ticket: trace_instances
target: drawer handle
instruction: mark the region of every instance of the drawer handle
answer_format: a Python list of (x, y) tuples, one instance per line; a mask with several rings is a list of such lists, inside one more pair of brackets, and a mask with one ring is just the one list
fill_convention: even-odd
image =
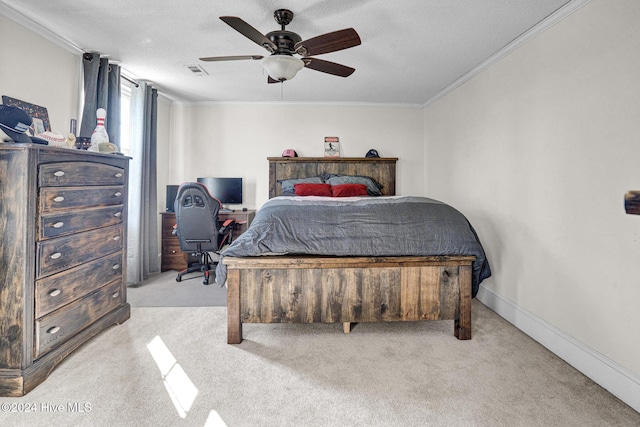
[(62, 196), (58, 196), (53, 199), (56, 202), (61, 202), (65, 200), (66, 199)]
[(172, 254), (176, 254), (176, 251), (174, 250), (172, 250)]
[(123, 176), (123, 174), (121, 173), (117, 173), (116, 172), (115, 177), (119, 178)]
[(122, 196), (122, 193), (121, 192), (117, 192), (113, 195), (116, 197), (118, 197)]
[(112, 298), (117, 298), (119, 296), (119, 292), (114, 292), (116, 293), (112, 294)]
[(54, 224), (53, 223), (53, 227), (57, 229), (62, 228), (64, 226), (64, 222), (58, 222)]
[(63, 255), (59, 252), (53, 254), (49, 257), (54, 260), (59, 258)]
[(57, 326), (55, 326), (47, 330), (47, 333), (51, 334), (55, 334), (60, 331), (61, 328)]
[(118, 212), (113, 215), (116, 217), (120, 217), (122, 214), (122, 212)]
[(48, 295), (52, 297), (53, 297), (57, 296), (61, 294), (61, 290), (57, 289), (54, 289), (50, 291)]
[(116, 241), (120, 240), (120, 236), (117, 236), (113, 237), (113, 240)]
[(112, 269), (117, 270), (121, 267), (120, 266), (119, 264), (114, 264), (112, 267)]
[(56, 171), (55, 173), (54, 171), (54, 176), (59, 177), (61, 177), (65, 175), (65, 172), (63, 171)]

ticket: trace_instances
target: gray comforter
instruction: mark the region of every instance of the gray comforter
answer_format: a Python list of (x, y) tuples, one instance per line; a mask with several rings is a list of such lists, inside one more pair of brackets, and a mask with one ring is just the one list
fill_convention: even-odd
[[(447, 204), (428, 198), (404, 196), (364, 197), (340, 198), (318, 197), (278, 197), (271, 199), (260, 209), (248, 230), (240, 236), (222, 253), (221, 260), (225, 256), (243, 257), (248, 256), (298, 254), (350, 256), (473, 255), (477, 258), (473, 265), (473, 297), (477, 292), (479, 283), (492, 274), (483, 249), (474, 229), (462, 214)], [(226, 280), (226, 268), (220, 261), (216, 271), (216, 282), (222, 286)]]

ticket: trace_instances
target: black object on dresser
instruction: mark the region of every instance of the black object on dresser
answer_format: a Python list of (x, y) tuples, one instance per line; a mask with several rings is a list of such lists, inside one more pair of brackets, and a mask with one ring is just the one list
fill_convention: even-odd
[(0, 295), (0, 396), (22, 396), (44, 381), (57, 364), (83, 343), (109, 326), (126, 321), (130, 315), (130, 307), (126, 300), (126, 258), (128, 157), (30, 144), (0, 144)]

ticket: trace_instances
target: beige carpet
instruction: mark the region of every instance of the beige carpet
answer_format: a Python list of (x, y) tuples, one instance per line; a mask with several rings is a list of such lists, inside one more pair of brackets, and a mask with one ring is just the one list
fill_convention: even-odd
[[(452, 334), (452, 321), (357, 325), (351, 334), (343, 335), (341, 325), (244, 325), (244, 343), (234, 346), (226, 344), (226, 307), (133, 308), (130, 321), (107, 330), (65, 360), (44, 383), (23, 398), (0, 398), (0, 426), (220, 426), (222, 421), (228, 426), (605, 426), (640, 426), (640, 415), (510, 325), (474, 299), (474, 338), (470, 341), (457, 341)], [(20, 405), (35, 408), (35, 413), (6, 412)], [(167, 388), (154, 358), (158, 358), (170, 384)], [(179, 404), (175, 406), (168, 390), (173, 391)], [(58, 404), (63, 412), (50, 412)]]
[(203, 274), (198, 271), (185, 276), (181, 282), (176, 282), (177, 271), (167, 271), (162, 273), (155, 274), (140, 284), (127, 286), (127, 300), (134, 307), (197, 307), (226, 306), (226, 287), (220, 287), (215, 281), (215, 273), (211, 272), (210, 285), (202, 284)]

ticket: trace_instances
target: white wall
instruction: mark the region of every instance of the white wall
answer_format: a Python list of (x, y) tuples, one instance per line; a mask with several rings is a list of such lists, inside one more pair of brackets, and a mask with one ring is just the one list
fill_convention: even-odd
[(640, 299), (640, 217), (624, 214), (623, 198), (626, 191), (640, 188), (640, 117), (639, 113), (640, 85), (640, 3), (636, 0), (594, 0), (442, 99), (425, 109), (426, 173), (426, 194), (450, 202), (461, 209), (476, 227), (487, 252), (495, 276), (483, 283), (485, 290), (512, 303), (523, 313), (529, 313), (566, 335), (636, 375), (640, 375), (640, 311), (637, 306)]
[(47, 108), (52, 128), (65, 136), (68, 132), (70, 119), (79, 120), (80, 91), (82, 79), (81, 60), (79, 54), (75, 54), (47, 40), (0, 14), (0, 86), (0, 95), (5, 95)]
[(323, 157), (324, 136), (339, 136), (341, 145), (341, 156), (346, 157), (363, 157), (370, 148), (376, 148), (382, 157), (399, 157), (397, 186), (398, 194), (424, 194), (424, 156), (422, 118), (422, 110), (418, 108), (400, 107), (289, 104), (174, 104), (172, 114), (171, 162), (169, 174), (174, 183), (193, 180), (201, 176), (244, 177), (244, 206), (258, 209), (268, 198), (268, 166), (267, 157), (279, 157), (285, 149), (294, 148), (300, 157)]

